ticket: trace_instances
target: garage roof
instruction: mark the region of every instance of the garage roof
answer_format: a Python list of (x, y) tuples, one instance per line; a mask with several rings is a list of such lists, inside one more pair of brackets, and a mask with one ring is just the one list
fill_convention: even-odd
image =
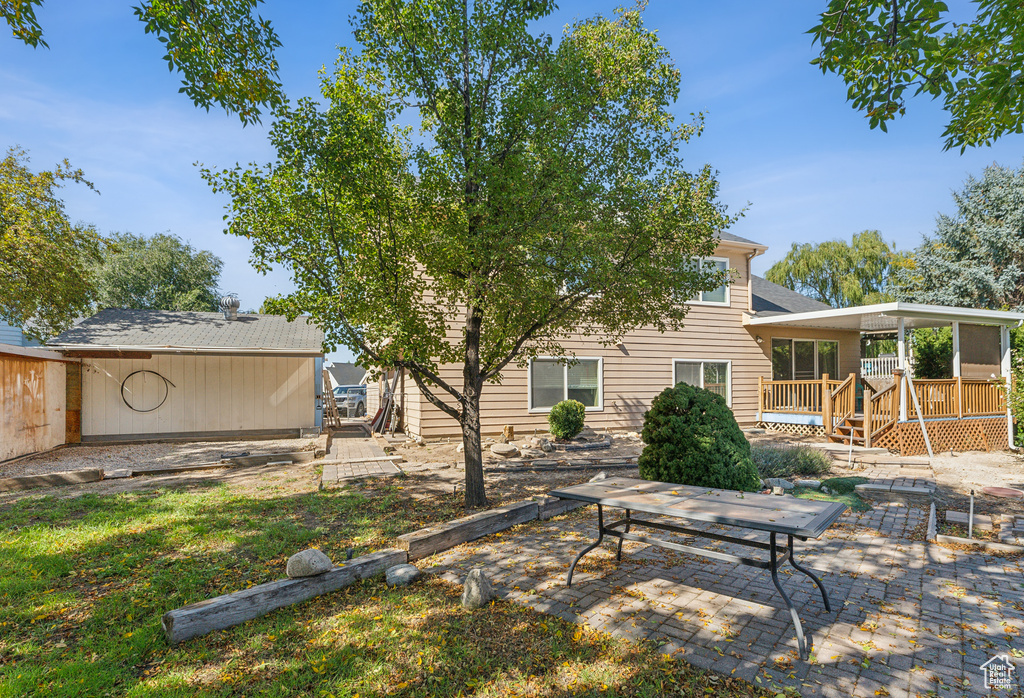
[(236, 319), (227, 320), (221, 312), (181, 312), (108, 308), (99, 312), (49, 341), (47, 347), (69, 350), (112, 350), (185, 351), (229, 353), (233, 351), (322, 354), (324, 333), (303, 315), (290, 322), (285, 316), (239, 313)]

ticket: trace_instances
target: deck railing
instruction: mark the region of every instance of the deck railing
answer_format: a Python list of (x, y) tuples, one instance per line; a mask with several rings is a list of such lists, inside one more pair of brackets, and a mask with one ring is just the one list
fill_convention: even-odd
[(893, 373), (898, 367), (898, 356), (884, 356), (875, 358), (862, 358), (860, 361), (860, 374), (862, 377), (871, 378), (892, 377)]
[[(845, 381), (832, 380), (826, 375), (819, 380), (794, 380), (776, 381), (759, 378), (759, 419), (763, 420), (764, 412), (798, 415), (820, 415), (827, 434), (832, 434), (837, 426), (845, 420), (854, 418), (856, 406), (856, 375), (850, 374)], [(1005, 397), (998, 381), (954, 378), (950, 379), (916, 379), (911, 382), (924, 419), (935, 419), (1006, 415)], [(867, 444), (900, 419), (901, 402), (906, 401), (906, 420), (919, 418), (914, 402), (897, 379), (891, 386), (873, 395), (868, 387), (864, 402), (864, 430)]]

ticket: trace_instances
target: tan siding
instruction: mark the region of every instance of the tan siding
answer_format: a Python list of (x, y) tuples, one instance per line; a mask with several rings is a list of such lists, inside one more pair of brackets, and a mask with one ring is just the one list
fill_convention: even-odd
[[(300, 357), (226, 356), (164, 354), (146, 360), (88, 359), (83, 361), (82, 436), (103, 436), (273, 429), (294, 429), (314, 426), (314, 358)], [(159, 372), (173, 383), (166, 401), (159, 409), (145, 414), (127, 408), (121, 397), (121, 383), (131, 372), (144, 369)], [(147, 381), (134, 381), (140, 387), (139, 400), (152, 403), (162, 395), (162, 381), (147, 373)]]
[[(720, 249), (716, 256), (729, 258), (730, 266), (739, 275), (731, 286), (728, 306), (692, 305), (683, 330), (662, 334), (651, 328), (644, 328), (625, 335), (620, 347), (603, 347), (597, 337), (576, 336), (562, 342), (569, 355), (603, 358), (603, 410), (587, 412), (587, 424), (593, 428), (638, 429), (642, 424), (643, 414), (657, 394), (673, 383), (673, 359), (730, 361), (731, 365), (731, 404), (738, 421), (744, 425), (756, 421), (758, 376), (771, 377), (770, 349), (772, 336), (832, 339), (840, 340), (840, 365), (842, 376), (859, 371), (859, 332), (800, 330), (777, 330), (769, 327), (747, 328), (742, 325), (743, 313), (749, 310), (748, 265), (744, 254)], [(529, 413), (527, 390), (527, 369), (512, 365), (503, 372), (501, 383), (485, 385), (481, 409), (482, 431), (487, 434), (499, 433), (505, 424), (514, 425), (519, 433), (547, 430), (547, 413)], [(406, 423), (409, 431), (426, 437), (449, 436), (460, 433), (457, 422), (427, 402), (409, 380), (406, 389), (407, 400)], [(441, 379), (461, 388), (461, 366), (450, 365), (441, 368)], [(759, 334), (765, 340), (760, 344), (755, 340)]]

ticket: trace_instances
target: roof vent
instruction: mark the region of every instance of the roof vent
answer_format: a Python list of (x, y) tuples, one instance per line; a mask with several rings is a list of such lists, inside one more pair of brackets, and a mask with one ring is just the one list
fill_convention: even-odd
[(221, 297), (219, 305), (224, 314), (225, 319), (230, 320), (236, 320), (238, 315), (238, 310), (240, 306), (240, 302), (236, 294), (232, 293)]

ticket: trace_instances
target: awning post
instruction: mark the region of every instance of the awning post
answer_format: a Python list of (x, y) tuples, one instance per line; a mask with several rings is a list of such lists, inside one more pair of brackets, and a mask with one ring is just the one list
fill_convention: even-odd
[[(1001, 368), (1001, 374), (1008, 392), (1012, 384), (1011, 363), (1011, 354), (1010, 333), (1008, 325), (1001, 325), (1000, 330)], [(1013, 432), (1013, 420), (1007, 393), (1006, 403), (1007, 407), (1006, 411), (1007, 423), (1008, 445), (1012, 450), (1015, 446)]]
[(906, 376), (908, 372), (907, 367), (906, 338), (904, 317), (898, 317), (897, 322), (898, 336), (897, 340), (898, 344), (898, 367), (901, 372), (900, 381), (898, 388), (900, 392), (900, 411), (899, 420), (903, 422), (907, 421)]
[(952, 368), (953, 372), (953, 377), (957, 378), (961, 376), (961, 363), (960, 340), (960, 332), (959, 334), (960, 324), (958, 321), (952, 321), (952, 340), (953, 362)]

